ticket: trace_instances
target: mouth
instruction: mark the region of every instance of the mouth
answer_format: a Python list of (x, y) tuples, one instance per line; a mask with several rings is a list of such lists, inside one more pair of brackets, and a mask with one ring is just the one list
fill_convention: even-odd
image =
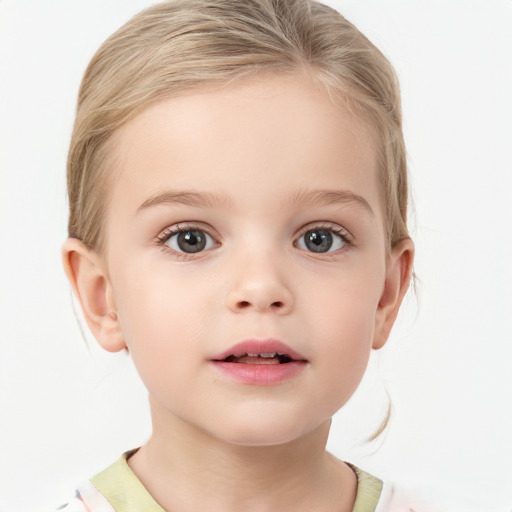
[(289, 364), (295, 362), (307, 362), (306, 358), (281, 341), (273, 339), (266, 339), (262, 340), (253, 339), (243, 341), (212, 357), (212, 361), (217, 362), (254, 365), (278, 365)]
[(213, 367), (228, 379), (245, 385), (256, 386), (276, 386), (296, 378), (306, 369), (308, 361), (302, 355), (281, 341), (270, 339), (261, 340), (253, 339), (243, 341), (214, 356), (211, 361)]
[(232, 354), (222, 360), (223, 362), (230, 363), (257, 365), (274, 365), (291, 363), (295, 360), (287, 354), (283, 354), (276, 352), (263, 352), (261, 353), (252, 353)]

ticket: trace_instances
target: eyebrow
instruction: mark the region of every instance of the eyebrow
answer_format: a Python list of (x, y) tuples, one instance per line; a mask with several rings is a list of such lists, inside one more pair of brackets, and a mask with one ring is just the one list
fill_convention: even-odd
[[(165, 191), (165, 192), (151, 196), (138, 207), (137, 213), (154, 206), (179, 204), (201, 208), (210, 208), (231, 206), (232, 202), (228, 196), (215, 194), (206, 192), (178, 191)], [(361, 207), (367, 211), (373, 216), (374, 213), (368, 201), (362, 196), (347, 190), (308, 190), (304, 189), (294, 192), (286, 203), (292, 206), (298, 207), (306, 205), (315, 205), (326, 206), (340, 204), (352, 204)]]
[(361, 207), (373, 216), (375, 215), (368, 201), (362, 196), (348, 190), (299, 190), (292, 195), (290, 199), (290, 204), (293, 206), (299, 206), (307, 204), (325, 206), (340, 204), (354, 205)]
[(159, 205), (166, 204), (166, 205), (179, 204), (203, 208), (212, 208), (229, 205), (231, 202), (227, 196), (220, 195), (209, 193), (202, 193), (186, 191), (167, 191), (162, 193), (153, 195), (143, 202), (137, 209), (137, 213), (148, 208)]

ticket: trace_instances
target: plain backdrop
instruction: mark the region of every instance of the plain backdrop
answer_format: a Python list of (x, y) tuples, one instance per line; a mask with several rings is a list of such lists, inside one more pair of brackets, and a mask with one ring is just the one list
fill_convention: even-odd
[[(379, 476), (409, 487), (446, 511), (512, 511), (512, 206), (512, 2), (508, 0), (333, 0), (329, 1), (360, 28), (390, 59), (399, 73), (403, 94), (404, 122), (415, 208), (411, 229), (417, 245), (416, 271), (420, 279), (417, 295), (410, 295), (387, 346), (372, 358), (368, 374), (357, 393), (336, 417), (328, 447), (337, 455)], [(0, 512), (48, 511), (72, 497), (76, 484), (112, 463), (123, 451), (141, 444), (151, 433), (146, 394), (127, 355), (102, 353), (88, 334), (83, 339), (60, 261), (60, 247), (66, 235), (65, 163), (79, 82), (87, 63), (101, 42), (136, 12), (153, 3), (146, 0), (0, 0), (0, 418)], [(388, 431), (375, 442), (365, 443), (385, 413), (388, 394), (394, 411)]]

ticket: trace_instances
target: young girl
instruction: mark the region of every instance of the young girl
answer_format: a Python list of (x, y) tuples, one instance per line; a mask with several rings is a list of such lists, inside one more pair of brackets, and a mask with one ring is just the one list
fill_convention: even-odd
[(62, 249), (65, 269), (89, 327), (99, 344), (109, 352), (128, 350), (149, 393), (153, 431), (148, 443), (123, 455), (116, 463), (78, 487), (76, 498), (62, 509), (76, 511), (349, 511), (413, 510), (393, 486), (331, 456), (325, 448), (332, 416), (348, 401), (362, 379), (371, 350), (384, 346), (410, 282), (414, 250), (407, 228), (407, 177), (398, 86), (391, 64), (357, 29), (331, 8), (309, 0), (178, 0), (159, 4), (137, 15), (104, 43), (91, 61), (82, 83), (68, 161), (69, 237)]

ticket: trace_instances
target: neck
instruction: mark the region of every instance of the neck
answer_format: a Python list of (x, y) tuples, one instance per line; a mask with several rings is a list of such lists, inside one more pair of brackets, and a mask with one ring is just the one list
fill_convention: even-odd
[(180, 511), (206, 510), (224, 512), (244, 510), (250, 512), (319, 510), (324, 511), (351, 511), (355, 496), (356, 484), (355, 476), (348, 467), (325, 451), (330, 422), (320, 425), (317, 429), (289, 442), (270, 446), (243, 446), (220, 440), (174, 416), (158, 413), (152, 405), (153, 433), (150, 439), (129, 461), (129, 465), (155, 499), (165, 510)]

